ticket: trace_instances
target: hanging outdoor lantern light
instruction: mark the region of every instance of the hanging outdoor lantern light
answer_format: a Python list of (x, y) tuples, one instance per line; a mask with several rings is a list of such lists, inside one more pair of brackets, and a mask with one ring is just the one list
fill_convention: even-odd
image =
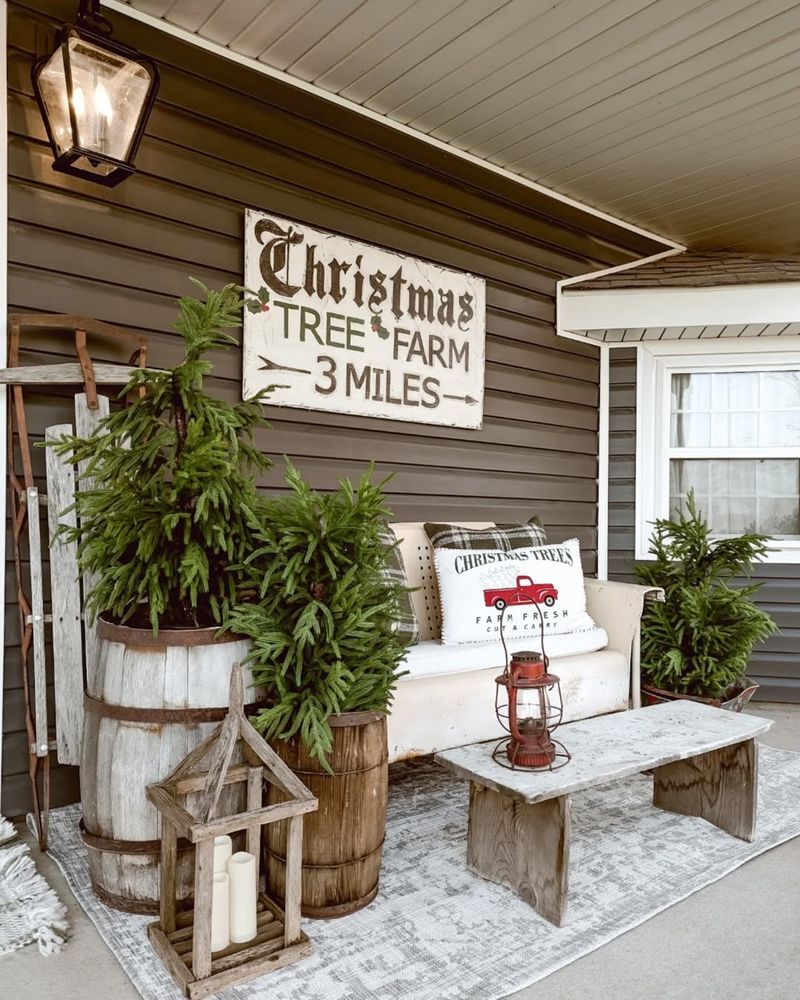
[(54, 155), (53, 169), (108, 186), (114, 186), (134, 172), (133, 162), (158, 89), (159, 75), (156, 63), (131, 48), (111, 41), (112, 24), (99, 13), (99, 0), (80, 0), (76, 24), (65, 26), (59, 34), (55, 51), (37, 61), (32, 69), (32, 83)]
[(521, 651), (513, 653), (509, 661), (504, 632), (505, 607), (501, 612), (499, 627), (506, 665), (502, 674), (496, 677), (495, 708), (498, 720), (511, 737), (502, 739), (493, 750), (493, 759), (503, 766), (513, 769), (536, 770), (553, 770), (564, 765), (571, 759), (571, 755), (562, 743), (552, 738), (552, 732), (561, 724), (563, 716), (563, 702), (559, 676), (549, 673), (549, 660), (544, 650), (544, 620), (538, 604), (534, 602), (539, 618), (542, 651)]

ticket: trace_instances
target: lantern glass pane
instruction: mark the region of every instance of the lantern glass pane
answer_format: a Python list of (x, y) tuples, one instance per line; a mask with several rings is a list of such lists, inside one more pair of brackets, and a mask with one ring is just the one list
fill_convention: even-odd
[(547, 716), (547, 694), (545, 688), (518, 688), (516, 692), (517, 703), (517, 719), (519, 727), (523, 730), (529, 727), (532, 729), (544, 727)]
[(39, 73), (38, 78), (39, 88), (56, 145), (60, 154), (74, 146), (69, 113), (66, 77), (62, 47), (60, 45)]
[(70, 66), (72, 78), (72, 103), (77, 129), (76, 143), (83, 148), (124, 163), (127, 159), (151, 84), (151, 76), (145, 66), (124, 56), (104, 49), (90, 41), (74, 35), (68, 41)]

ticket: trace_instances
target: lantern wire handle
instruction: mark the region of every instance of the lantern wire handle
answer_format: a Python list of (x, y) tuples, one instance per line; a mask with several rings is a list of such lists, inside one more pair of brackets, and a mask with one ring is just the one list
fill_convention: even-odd
[(113, 29), (111, 22), (104, 16), (100, 12), (99, 8), (100, 0), (79, 0), (79, 5), (77, 17), (77, 21), (78, 25), (86, 27), (106, 36), (111, 36)]
[[(504, 633), (504, 617), (507, 606), (505, 606), (501, 609), (499, 625), (500, 637), (504, 654), (505, 664), (505, 675), (508, 676), (510, 668), (508, 651)], [(541, 648), (541, 653), (545, 668), (545, 672), (549, 672), (549, 658), (546, 653), (544, 646), (544, 627), (543, 616), (540, 608), (538, 602), (533, 602), (539, 616)]]
[(501, 641), (504, 654), (505, 667), (503, 671), (507, 677), (510, 669), (508, 651), (504, 635), (504, 619), (505, 611), (507, 606), (505, 606), (501, 609), (499, 627)]

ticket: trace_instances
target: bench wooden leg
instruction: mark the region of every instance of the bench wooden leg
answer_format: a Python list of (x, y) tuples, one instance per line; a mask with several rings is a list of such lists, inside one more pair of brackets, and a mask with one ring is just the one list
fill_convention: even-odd
[(734, 836), (747, 841), (753, 841), (755, 833), (757, 793), (757, 745), (753, 739), (656, 768), (654, 772), (654, 805), (665, 810), (681, 814), (701, 817)]
[(568, 888), (570, 803), (568, 794), (531, 805), (472, 782), (470, 789), (467, 868), (486, 879), (511, 888), (550, 922), (560, 927), (565, 916)]

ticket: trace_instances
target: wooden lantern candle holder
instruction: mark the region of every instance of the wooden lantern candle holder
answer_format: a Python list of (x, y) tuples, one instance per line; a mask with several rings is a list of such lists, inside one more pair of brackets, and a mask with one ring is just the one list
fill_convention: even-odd
[[(310, 954), (313, 945), (300, 928), (301, 875), (303, 814), (317, 810), (317, 800), (248, 722), (243, 711), (243, 681), (238, 663), (231, 673), (230, 710), (224, 721), (162, 781), (148, 786), (147, 796), (161, 815), (160, 921), (147, 926), (151, 943), (186, 997), (195, 1000), (288, 965)], [(233, 945), (212, 954), (211, 935), (211, 906), (213, 887), (215, 837), (245, 831), (247, 850), (256, 858), (257, 932), (253, 940)], [(261, 831), (265, 824), (288, 820), (287, 889), (283, 911), (258, 889)], [(178, 837), (184, 837), (195, 849), (194, 892), (193, 910), (178, 912), (176, 900), (176, 873)], [(215, 816), (223, 787), (237, 783), (246, 783), (246, 811), (229, 816)], [(263, 781), (274, 784), (289, 800), (268, 806), (263, 806)], [(198, 805), (191, 811), (179, 801), (192, 793), (200, 793)], [(240, 746), (243, 763), (234, 763), (234, 755)]]

